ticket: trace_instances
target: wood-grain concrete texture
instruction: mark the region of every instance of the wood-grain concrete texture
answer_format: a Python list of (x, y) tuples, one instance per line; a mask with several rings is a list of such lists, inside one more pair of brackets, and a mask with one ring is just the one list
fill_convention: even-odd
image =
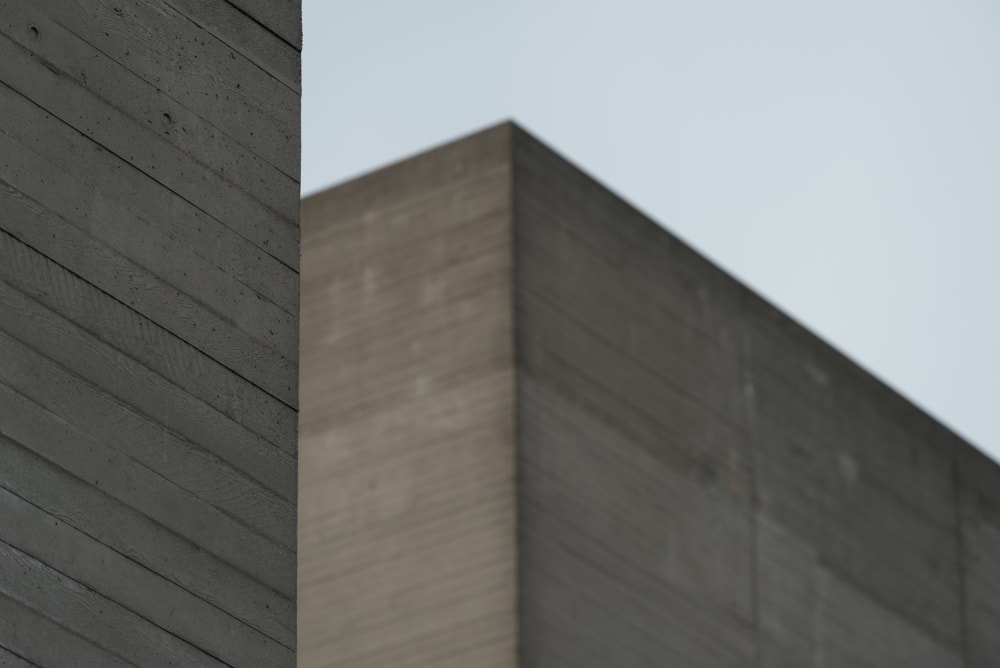
[(518, 368), (519, 582), (522, 666), (698, 666), (722, 668), (753, 665), (755, 653), (753, 478), (740, 354), (739, 289), (672, 237), (522, 131), (514, 134), (516, 310)]
[(0, 666), (293, 666), (295, 662), (299, 264), (299, 134), (301, 21), (298, 1), (166, 0), (0, 0)]
[(514, 379), (509, 127), (498, 129), (308, 198), (302, 202), (302, 279), (298, 636), (299, 668), (512, 668), (516, 665)]
[(300, 646), (305, 666), (608, 666), (997, 668), (1000, 659), (1000, 467), (518, 127), (506, 123), (305, 200), (304, 293), (300, 536)]

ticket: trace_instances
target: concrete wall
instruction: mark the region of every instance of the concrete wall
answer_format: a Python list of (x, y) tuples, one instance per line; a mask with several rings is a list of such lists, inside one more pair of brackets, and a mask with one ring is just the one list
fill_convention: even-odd
[(514, 140), (519, 448), (520, 605), (523, 666), (712, 666), (716, 668), (755, 665), (754, 540), (752, 466), (741, 361), (740, 289), (663, 231), (526, 134), (517, 131)]
[(502, 127), (310, 197), (303, 202), (302, 365), (300, 441), (299, 668), (512, 668), (516, 665), (514, 385), (509, 127)]
[(1000, 667), (1000, 493), (1000, 467), (522, 131), (515, 132), (513, 145), (517, 332), (521, 660), (523, 666), (805, 666)]
[(0, 666), (294, 666), (296, 570), (300, 14), (298, 1), (93, 0), (0, 0), (0, 600)]
[(305, 666), (512, 666), (530, 667), (606, 668), (610, 666), (995, 668), (1000, 665), (1000, 468), (525, 132), (505, 124), (338, 187), (304, 202), (304, 273), (300, 647)]

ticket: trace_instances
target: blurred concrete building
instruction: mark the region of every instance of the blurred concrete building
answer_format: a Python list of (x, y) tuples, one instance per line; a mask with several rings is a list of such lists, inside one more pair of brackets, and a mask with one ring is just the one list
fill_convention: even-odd
[(298, 648), (301, 668), (662, 667), (813, 667), (988, 668), (1000, 665), (1000, 467), (522, 130), (506, 123), (330, 189), (303, 201)]
[(300, 9), (298, 0), (0, 0), (0, 667), (9, 668), (236, 666), (290, 667), (295, 665), (299, 203)]

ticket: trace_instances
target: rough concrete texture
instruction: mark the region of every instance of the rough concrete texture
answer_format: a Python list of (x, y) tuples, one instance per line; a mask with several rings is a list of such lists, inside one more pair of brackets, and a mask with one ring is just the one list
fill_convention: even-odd
[(299, 667), (444, 668), (512, 667), (516, 664), (514, 384), (509, 130), (503, 128), (303, 200), (302, 360), (300, 442)]
[(295, 658), (298, 337), (300, 26), (299, 1), (96, 0), (0, 0), (0, 525), (0, 666), (294, 666)]
[(996, 668), (1000, 663), (1000, 467), (516, 126), (504, 124), (327, 191), (305, 201), (303, 422), (300, 596), (300, 642), (305, 666), (679, 666)]

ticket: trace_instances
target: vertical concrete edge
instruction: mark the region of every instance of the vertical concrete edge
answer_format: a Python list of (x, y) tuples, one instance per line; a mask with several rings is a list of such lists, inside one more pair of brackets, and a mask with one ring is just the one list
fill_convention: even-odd
[(513, 375), (512, 415), (514, 440), (512, 451), (514, 476), (513, 481), (514, 529), (513, 535), (515, 562), (514, 567), (514, 644), (515, 650), (514, 665), (519, 667), (522, 663), (521, 623), (522, 594), (521, 575), (521, 541), (520, 532), (522, 511), (519, 492), (521, 475), (520, 465), (521, 429), (520, 417), (521, 381), (519, 350), (519, 333), (517, 276), (519, 271), (518, 248), (517, 167), (516, 155), (519, 129), (512, 120), (506, 122), (509, 173), (508, 192), (511, 267), (510, 286), (510, 314), (512, 326), (511, 336)]

